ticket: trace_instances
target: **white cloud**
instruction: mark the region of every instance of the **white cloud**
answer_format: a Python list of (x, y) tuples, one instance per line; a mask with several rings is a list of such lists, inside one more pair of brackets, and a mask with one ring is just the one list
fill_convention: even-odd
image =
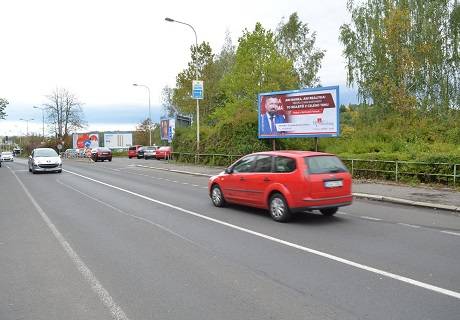
[[(192, 24), (197, 32), (199, 42), (208, 41), (216, 53), (222, 48), (226, 30), (229, 30), (235, 45), (244, 28), (252, 30), (256, 22), (261, 22), (265, 28), (275, 30), (282, 17), (287, 17), (294, 12), (317, 33), (317, 47), (327, 50), (319, 76), (323, 85), (345, 84), (345, 69), (338, 38), (340, 25), (348, 21), (349, 17), (345, 7), (346, 1), (312, 1), (298, 0), (278, 1), (274, 0), (262, 1), (200, 1), (102, 0), (17, 0), (19, 1), (0, 1), (0, 30), (9, 30), (2, 33), (2, 49), (0, 53), (0, 96), (10, 100), (9, 109), (25, 106), (40, 105), (46, 101), (45, 95), (50, 94), (57, 86), (64, 87), (77, 95), (88, 107), (100, 105), (146, 105), (147, 94), (143, 89), (131, 86), (135, 82), (150, 86), (152, 105), (160, 105), (161, 89), (166, 85), (174, 87), (176, 74), (186, 67), (189, 60), (189, 48), (195, 41), (192, 30), (183, 25), (163, 21), (166, 16)], [(30, 108), (21, 117), (29, 117), (34, 111)], [(5, 124), (3, 120), (0, 124), (0, 135)], [(9, 116), (8, 121), (16, 121)]]

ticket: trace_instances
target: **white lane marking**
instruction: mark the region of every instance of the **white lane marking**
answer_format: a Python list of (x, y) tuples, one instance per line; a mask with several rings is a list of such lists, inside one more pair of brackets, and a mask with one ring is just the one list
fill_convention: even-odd
[(361, 216), (362, 219), (370, 220), (375, 221), (381, 221), (382, 219), (372, 217), (366, 216)]
[(28, 190), (13, 171), (12, 172), (23, 189), (25, 193), (36, 209), (57, 240), (64, 249), (84, 278), (90, 285), (93, 291), (94, 291), (101, 301), (109, 310), (112, 315), (113, 319), (120, 320), (129, 320), (129, 319), (121, 308), (121, 307), (116, 304), (108, 292), (102, 285), (91, 271), (72, 248), (65, 238), (58, 230), (32, 196)]
[(440, 231), (440, 232), (451, 235), (460, 236), (460, 233), (457, 233), (449, 231), (443, 230), (444, 231)]
[(340, 211), (339, 211), (336, 213), (343, 215), (348, 215), (348, 213)]
[(126, 189), (109, 184), (68, 170), (63, 170), (69, 173), (82, 178), (132, 195), (176, 210), (205, 220), (209, 221), (237, 230), (280, 244), (329, 259), (350, 266), (377, 274), (406, 283), (449, 296), (460, 299), (460, 293), (415, 280), (407, 277), (402, 276), (389, 272), (375, 268), (320, 251), (283, 240), (261, 233), (222, 221), (167, 203), (130, 191)]
[(421, 228), (420, 226), (416, 225), (409, 224), (403, 223), (398, 223), (396, 224), (400, 225), (413, 228)]
[(70, 189), (83, 195), (88, 198), (93, 200), (114, 210), (124, 215), (147, 223), (157, 227), (169, 233), (195, 245), (199, 247), (203, 247), (202, 246), (188, 238), (185, 237), (179, 234), (164, 226), (142, 217), (136, 215), (130, 214), (101, 200), (94, 197), (81, 191), (62, 182), (58, 179), (57, 182), (62, 185)]

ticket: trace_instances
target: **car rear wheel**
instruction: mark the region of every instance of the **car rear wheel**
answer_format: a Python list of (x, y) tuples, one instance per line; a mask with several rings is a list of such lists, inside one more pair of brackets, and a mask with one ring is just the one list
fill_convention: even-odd
[(225, 204), (225, 199), (221, 190), (219, 186), (218, 185), (214, 185), (211, 190), (211, 197), (213, 204), (217, 207), (223, 207)]
[(287, 203), (284, 197), (279, 193), (275, 193), (270, 197), (269, 204), (269, 209), (272, 219), (278, 222), (284, 222), (288, 221), (291, 217), (291, 213)]
[(333, 216), (338, 210), (338, 208), (336, 207), (331, 207), (333, 208), (328, 208), (320, 209), (320, 211), (323, 215), (328, 216)]

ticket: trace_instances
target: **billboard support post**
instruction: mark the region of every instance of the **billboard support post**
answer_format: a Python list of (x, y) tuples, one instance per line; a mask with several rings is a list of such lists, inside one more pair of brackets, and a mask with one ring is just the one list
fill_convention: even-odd
[(318, 149), (318, 137), (315, 137), (315, 150), (317, 153)]
[(275, 143), (276, 139), (272, 139), (272, 143), (273, 151), (276, 151), (276, 141)]

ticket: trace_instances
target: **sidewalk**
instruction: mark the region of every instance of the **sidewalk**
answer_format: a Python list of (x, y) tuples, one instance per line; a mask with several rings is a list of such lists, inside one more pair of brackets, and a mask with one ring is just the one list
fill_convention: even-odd
[[(386, 183), (377, 183), (355, 180), (353, 184), (353, 195), (357, 198), (362, 198), (408, 205), (447, 210), (460, 215), (460, 192), (438, 188), (438, 189), (427, 187), (414, 187), (396, 184)], [(172, 171), (186, 174), (190, 174), (208, 177), (217, 174), (226, 168), (220, 167), (197, 166), (189, 164), (176, 163), (173, 161), (156, 161), (152, 160), (137, 166), (147, 167), (155, 169)]]

